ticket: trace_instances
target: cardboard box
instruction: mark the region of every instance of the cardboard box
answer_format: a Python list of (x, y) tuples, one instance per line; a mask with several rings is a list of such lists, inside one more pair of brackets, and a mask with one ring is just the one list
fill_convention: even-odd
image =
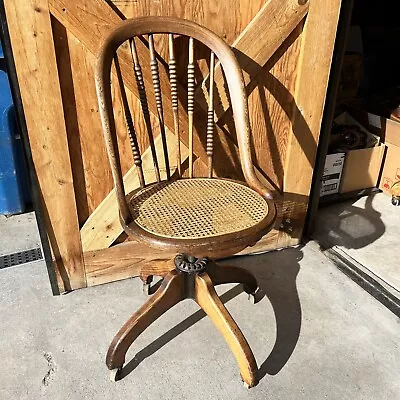
[(391, 195), (391, 188), (395, 182), (400, 181), (400, 123), (362, 110), (351, 110), (352, 114), (371, 131), (379, 135), (386, 146), (386, 154), (383, 163), (383, 168), (379, 184), (379, 188), (386, 194)]
[(391, 195), (391, 188), (395, 183), (400, 181), (400, 147), (387, 143), (387, 151), (384, 163), (384, 165), (380, 182), (379, 187), (385, 194)]
[(371, 132), (379, 136), (384, 144), (391, 144), (400, 147), (400, 123), (377, 115), (372, 113), (367, 112), (363, 110), (356, 109), (352, 109), (351, 114), (363, 125)]
[(383, 158), (384, 154), (385, 146), (380, 145), (375, 147), (349, 151), (346, 155), (342, 177), (339, 192), (344, 193), (355, 191), (377, 186)]
[(330, 154), (326, 156), (324, 171), (321, 188), (320, 197), (331, 194), (338, 193), (344, 162), (345, 157), (345, 153), (337, 153), (335, 154)]
[(369, 147), (362, 149), (349, 150), (345, 154), (345, 160), (339, 189), (339, 193), (345, 193), (364, 189), (377, 186), (385, 148), (381, 145), (379, 145), (380, 137), (370, 132), (361, 124), (348, 113), (344, 112), (335, 119), (335, 123), (339, 125), (355, 125), (359, 127), (361, 131), (365, 132), (367, 135), (366, 145)]

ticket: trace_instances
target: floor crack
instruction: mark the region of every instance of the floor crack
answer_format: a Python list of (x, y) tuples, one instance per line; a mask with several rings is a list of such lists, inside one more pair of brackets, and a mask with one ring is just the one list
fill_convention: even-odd
[(50, 382), (52, 379), (57, 369), (57, 367), (54, 361), (53, 357), (51, 353), (45, 352), (44, 354), (44, 358), (45, 358), (48, 364), (48, 370), (42, 380), (42, 385), (46, 387), (49, 386)]

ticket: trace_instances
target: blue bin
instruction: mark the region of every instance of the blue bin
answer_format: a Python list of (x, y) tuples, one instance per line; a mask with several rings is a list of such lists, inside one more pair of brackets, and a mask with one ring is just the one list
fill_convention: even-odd
[(21, 136), (18, 129), (16, 119), (8, 77), (5, 71), (0, 70), (0, 214), (10, 215), (24, 212), (31, 201), (30, 189), (26, 165), (25, 163)]

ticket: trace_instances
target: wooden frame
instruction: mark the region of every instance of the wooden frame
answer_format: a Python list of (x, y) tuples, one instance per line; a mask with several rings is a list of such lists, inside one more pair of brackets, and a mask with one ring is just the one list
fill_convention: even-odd
[[(118, 265), (104, 254), (117, 251), (115, 243), (122, 231), (115, 210), (110, 171), (104, 168), (105, 148), (98, 140), (100, 125), (97, 110), (93, 107), (94, 93), (93, 74), (94, 56), (102, 39), (110, 29), (120, 22), (122, 14), (126, 17), (164, 13), (175, 15), (180, 11), (170, 2), (162, 11), (152, 9), (146, 0), (141, 7), (112, 8), (104, 1), (87, 0), (83, 8), (80, 0), (4, 0), (5, 8), (32, 153), (46, 216), (47, 233), (51, 244), (60, 292), (138, 274), (134, 263), (122, 273), (123, 259)], [(228, 17), (214, 27), (206, 2), (202, 3), (203, 13), (197, 14), (189, 7), (185, 10), (187, 19), (208, 19), (200, 22), (215, 30), (224, 29), (245, 73), (246, 88), (249, 94), (250, 116), (256, 149), (255, 170), (258, 177), (280, 194), (278, 213), (282, 222), (254, 247), (253, 251), (284, 247), (299, 243), (307, 210), (308, 200), (341, 1), (321, 0), (270, 0), (245, 2), (247, 13), (239, 13), (235, 24)], [(216, 173), (240, 178), (236, 138), (227, 135), (224, 126), (229, 126), (232, 114), (221, 99), (216, 136), (223, 149)], [(199, 168), (207, 167), (207, 153), (201, 142), (194, 140), (194, 146)], [(125, 177), (134, 188), (139, 184), (127, 176), (131, 159), (124, 153)], [(136, 102), (135, 80), (127, 84), (129, 101)], [(130, 242), (129, 247), (137, 254), (148, 254), (141, 243)], [(102, 271), (101, 280), (93, 275), (93, 258), (104, 260), (94, 268)], [(165, 117), (168, 133), (174, 131), (173, 112)], [(239, 7), (240, 0), (229, 0), (218, 7)], [(157, 113), (155, 101), (150, 99), (148, 106), (152, 119)], [(143, 71), (144, 82), (151, 82), (151, 71)], [(272, 162), (261, 156), (267, 151), (272, 153)], [(144, 138), (139, 144), (144, 149), (149, 145)], [(185, 126), (186, 118), (178, 122), (180, 127)], [(267, 25), (269, 35), (262, 35)], [(216, 88), (219, 79), (216, 72)], [(121, 141), (128, 140), (120, 135)]]

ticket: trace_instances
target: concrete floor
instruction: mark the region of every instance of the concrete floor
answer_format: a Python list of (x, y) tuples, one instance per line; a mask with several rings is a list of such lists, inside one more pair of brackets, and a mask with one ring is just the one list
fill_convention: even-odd
[(110, 382), (104, 360), (108, 345), (116, 332), (131, 314), (146, 298), (141, 292), (141, 284), (137, 278), (77, 291), (58, 297), (52, 297), (44, 262), (37, 262), (0, 270), (0, 318), (1, 322), (0, 355), (2, 370), (0, 377), (0, 399), (72, 399), (203, 399), (335, 399), (400, 399), (400, 382), (398, 378), (400, 367), (400, 319), (343, 274), (323, 256), (313, 241), (305, 246), (256, 256), (234, 259), (233, 263), (246, 266), (255, 274), (266, 297), (253, 306), (238, 285), (223, 285), (218, 291), (249, 341), (260, 368), (261, 381), (257, 387), (247, 390), (243, 388), (234, 359), (221, 336), (193, 302), (185, 301), (168, 312), (138, 338), (128, 355), (123, 379), (116, 383)]
[(355, 200), (338, 203), (327, 207), (321, 208), (318, 214), (317, 227), (313, 236), (325, 246), (337, 248), (361, 264), (374, 275), (392, 287), (400, 294), (400, 276), (399, 259), (400, 237), (400, 207), (395, 207), (391, 204), (390, 197), (383, 193), (379, 193)]
[(5, 215), (0, 215), (0, 256), (3, 255), (31, 249), (40, 247), (40, 239), (34, 212), (6, 217)]

